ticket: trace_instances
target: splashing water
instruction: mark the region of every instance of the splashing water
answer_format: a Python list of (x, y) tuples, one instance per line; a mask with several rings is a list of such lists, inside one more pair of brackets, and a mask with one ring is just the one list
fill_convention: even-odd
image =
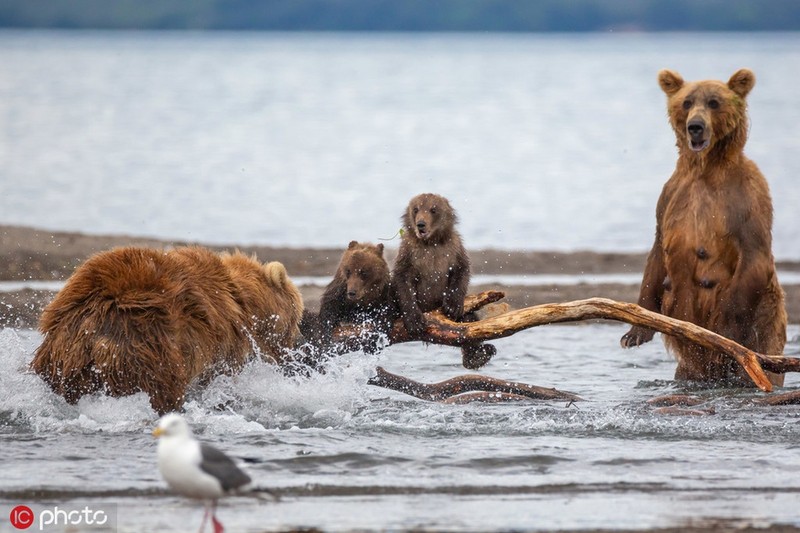
[[(357, 354), (335, 360), (324, 373), (287, 377), (274, 365), (256, 357), (234, 376), (222, 375), (213, 379), (208, 386), (189, 390), (184, 408), (190, 423), (209, 426), (211, 432), (244, 433), (274, 428), (339, 426), (367, 403), (367, 381), (376, 364), (376, 357)], [(33, 353), (41, 338), (38, 333), (23, 330), (3, 329), (0, 333), (0, 350), (6, 363), (0, 370), (0, 420), (7, 425), (26, 427), (36, 432), (53, 431), (74, 431), (122, 433), (138, 430), (151, 423), (156, 415), (145, 392), (117, 399), (100, 393), (84, 397), (75, 405), (69, 405), (28, 368)], [(214, 424), (207, 424), (210, 416), (214, 419)]]
[[(319, 527), (330, 529), (407, 529), (419, 526), (466, 530), (578, 527), (679, 526), (698, 517), (800, 521), (788, 499), (800, 486), (796, 481), (800, 466), (792, 460), (800, 435), (795, 407), (765, 408), (751, 402), (761, 394), (754, 390), (696, 389), (685, 391), (703, 398), (715, 416), (657, 415), (646, 399), (683, 390), (671, 378), (675, 363), (657, 340), (632, 351), (617, 348), (624, 325), (594, 324), (539, 327), (496, 341), (499, 355), (484, 369), (486, 374), (576, 392), (583, 402), (536, 402), (502, 405), (445, 405), (426, 402), (366, 384), (377, 364), (420, 381), (433, 382), (463, 374), (458, 349), (419, 343), (395, 344), (374, 357), (355, 352), (331, 360), (323, 373), (287, 377), (274, 366), (255, 358), (236, 375), (216, 377), (207, 387), (190, 390), (183, 411), (198, 436), (244, 461), (256, 484), (279, 492), (282, 501), (266, 505), (245, 498), (225, 500), (219, 512), (229, 530), (260, 532), (266, 528)], [(0, 505), (53, 498), (75, 504), (120, 502), (121, 531), (180, 531), (198, 519), (196, 508), (167, 493), (155, 467), (155, 443), (149, 434), (157, 419), (144, 393), (118, 399), (95, 393), (70, 406), (26, 368), (41, 337), (36, 331), (0, 329), (0, 444), (8, 458), (0, 488)], [(791, 326), (788, 353), (798, 352), (798, 326)], [(570, 515), (552, 515), (553, 505), (569, 507)], [(153, 513), (154, 501), (170, 511)], [(618, 508), (633, 509), (621, 519)], [(635, 509), (662, 509), (648, 515)], [(790, 375), (786, 386), (796, 386)]]

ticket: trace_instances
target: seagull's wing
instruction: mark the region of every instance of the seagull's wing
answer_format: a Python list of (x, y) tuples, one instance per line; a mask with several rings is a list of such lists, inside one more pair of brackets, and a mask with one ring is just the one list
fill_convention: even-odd
[(224, 491), (230, 491), (241, 487), (251, 482), (251, 478), (243, 471), (225, 454), (212, 446), (200, 442), (201, 458), (200, 467), (203, 471), (216, 478), (220, 483)]

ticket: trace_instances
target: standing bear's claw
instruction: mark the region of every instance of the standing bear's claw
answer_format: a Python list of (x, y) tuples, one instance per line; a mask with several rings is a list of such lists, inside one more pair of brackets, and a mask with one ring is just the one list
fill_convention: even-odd
[(655, 332), (654, 330), (649, 329), (637, 326), (634, 326), (625, 334), (621, 338), (620, 343), (623, 348), (630, 348), (639, 346), (653, 339)]

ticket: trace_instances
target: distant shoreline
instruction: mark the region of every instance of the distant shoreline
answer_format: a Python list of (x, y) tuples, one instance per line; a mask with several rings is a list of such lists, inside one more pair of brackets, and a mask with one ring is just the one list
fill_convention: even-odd
[(642, 31), (758, 31), (777, 30), (790, 31), (797, 28), (798, 8), (793, 0), (772, 0), (769, 10), (743, 9), (738, 1), (726, 10), (720, 10), (718, 4), (676, 0), (666, 3), (655, 0), (628, 2), (624, 0), (587, 0), (568, 6), (558, 0), (541, 0), (537, 2), (517, 2), (490, 0), (475, 0), (466, 4), (457, 0), (441, 0), (437, 2), (392, 2), (369, 0), (343, 0), (334, 3), (317, 0), (296, 0), (272, 9), (264, 9), (260, 3), (233, 3), (216, 0), (201, 2), (156, 2), (148, 0), (122, 4), (118, 9), (100, 10), (89, 0), (72, 0), (68, 2), (31, 2), (27, 0), (7, 0), (0, 14), (0, 26), (21, 28), (126, 29), (287, 31), (492, 32), (619, 32)]
[[(592, 275), (625, 274), (625, 279), (638, 280), (630, 283), (610, 282), (554, 283), (531, 285), (472, 285), (471, 291), (476, 292), (489, 289), (501, 290), (506, 293), (505, 301), (514, 309), (540, 304), (570, 301), (599, 296), (627, 302), (637, 302), (639, 287), (638, 275), (643, 271), (646, 253), (514, 251), (498, 250), (472, 250), (469, 252), (475, 277), (489, 275), (580, 275), (591, 281)], [(9, 225), (0, 225), (0, 281), (65, 281), (79, 264), (95, 253), (118, 246), (132, 245), (154, 247), (167, 247), (199, 243), (120, 235), (90, 235), (74, 232), (61, 232)], [(230, 245), (207, 245), (217, 251), (238, 249), (249, 254), (254, 254), (262, 261), (281, 261), (292, 278), (333, 276), (343, 249)], [(35, 328), (41, 309), (54, 297), (55, 291), (29, 288), (0, 293), (0, 327)], [(800, 323), (800, 285), (784, 285), (789, 323)], [(308, 309), (317, 308), (323, 287), (318, 284), (299, 286)], [(780, 271), (800, 272), (800, 261), (778, 261)], [(387, 248), (387, 259), (392, 262), (397, 250)]]

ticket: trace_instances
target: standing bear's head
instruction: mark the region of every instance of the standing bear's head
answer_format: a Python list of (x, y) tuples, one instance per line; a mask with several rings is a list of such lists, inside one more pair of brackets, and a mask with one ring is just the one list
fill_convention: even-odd
[(748, 125), (746, 110), (746, 97), (755, 85), (755, 75), (748, 69), (740, 69), (732, 75), (727, 83), (714, 80), (687, 82), (675, 71), (663, 70), (658, 73), (659, 85), (668, 97), (668, 113), (671, 124), (676, 134), (679, 151), (682, 155), (695, 155), (703, 157), (710, 153), (726, 153), (731, 150), (741, 151), (746, 141)]

